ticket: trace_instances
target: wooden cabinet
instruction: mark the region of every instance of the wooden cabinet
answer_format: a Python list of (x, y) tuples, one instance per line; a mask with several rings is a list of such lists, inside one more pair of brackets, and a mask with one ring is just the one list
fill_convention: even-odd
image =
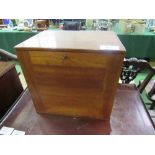
[(10, 62), (0, 62), (0, 119), (4, 116), (9, 109), (13, 106), (16, 100), (20, 95), (23, 91), (23, 87), (22, 86), (19, 78), (15, 68), (15, 64)]
[(43, 113), (58, 114), (79, 117), (87, 117), (105, 120), (109, 120), (112, 109), (114, 99), (117, 85), (125, 53), (125, 49), (117, 37), (113, 32), (93, 31), (45, 31), (23, 42), (15, 47), (19, 59), (31, 94), (37, 113)]

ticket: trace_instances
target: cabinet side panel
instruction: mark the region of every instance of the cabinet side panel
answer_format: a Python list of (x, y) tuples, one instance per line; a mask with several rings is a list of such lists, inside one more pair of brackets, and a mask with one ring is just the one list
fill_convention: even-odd
[(110, 119), (110, 117), (113, 105), (114, 100), (119, 79), (123, 63), (124, 58), (124, 54), (120, 54), (122, 53), (115, 55), (111, 55), (109, 54), (105, 57), (108, 59), (107, 64), (107, 70), (104, 83), (103, 85), (104, 98), (103, 100), (105, 101), (104, 104), (103, 112), (104, 118)]
[(33, 75), (34, 75), (33, 71), (34, 73), (32, 66), (32, 64), (29, 57), (29, 52), (27, 51), (22, 50), (24, 51), (19, 50), (21, 51), (16, 50), (22, 70), (28, 86), (31, 96), (33, 100), (33, 102), (37, 111), (44, 111), (44, 106), (37, 89), (35, 85)]

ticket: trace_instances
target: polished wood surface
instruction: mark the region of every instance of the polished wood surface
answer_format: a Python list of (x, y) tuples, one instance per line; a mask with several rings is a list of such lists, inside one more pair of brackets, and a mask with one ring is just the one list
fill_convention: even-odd
[(52, 31), (49, 30), (41, 32), (37, 35), (36, 35), (21, 43), (14, 47), (19, 50), (25, 49), (23, 50), (33, 50), (37, 48), (38, 49), (42, 48), (42, 50), (53, 49), (57, 51), (66, 50), (72, 52), (78, 52), (75, 50), (80, 50), (80, 52), (102, 52), (102, 50), (105, 54), (104, 46), (107, 46), (108, 50), (107, 53), (116, 53), (121, 51), (125, 51), (125, 49), (115, 33), (111, 31), (62, 31)]
[(34, 105), (28, 90), (25, 92), (12, 111), (4, 120), (0, 125), (0, 127), (5, 126), (12, 127), (18, 130), (25, 131), (27, 135), (51, 135), (55, 134), (57, 135), (61, 134), (66, 135), (76, 134), (74, 135), (85, 134), (101, 134), (124, 135), (144, 135), (155, 134), (155, 131), (148, 116), (143, 104), (140, 98), (139, 93), (134, 86), (130, 85), (120, 85), (118, 87), (110, 121), (104, 121), (92, 119), (87, 119), (75, 117), (70, 117), (57, 115), (45, 114), (38, 114), (35, 109)]
[(15, 63), (9, 62), (0, 62), (0, 121), (1, 119), (11, 107), (14, 103), (15, 101), (20, 95), (23, 91), (23, 88), (20, 81), (17, 73), (15, 67)]
[[(109, 121), (115, 95), (117, 83), (119, 78), (124, 56), (124, 50), (123, 46), (117, 37), (113, 32), (90, 32), (80, 31), (79, 33), (75, 31), (68, 32), (60, 31), (46, 31), (27, 40), (16, 47), (18, 57), (24, 73), (36, 110), (40, 113), (48, 113), (59, 114), (69, 116), (77, 116), (95, 118)], [(100, 46), (104, 44), (109, 45), (114, 45), (118, 47), (118, 49), (107, 49), (101, 49)], [(56, 46), (53, 48), (54, 41)], [(48, 44), (49, 49), (48, 50), (46, 44)]]

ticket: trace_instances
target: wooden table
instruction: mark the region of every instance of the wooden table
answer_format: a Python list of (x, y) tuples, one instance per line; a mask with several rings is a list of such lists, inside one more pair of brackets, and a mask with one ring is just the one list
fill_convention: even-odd
[(0, 120), (11, 107), (15, 102), (15, 101), (20, 95), (23, 91), (23, 87), (22, 86), (19, 78), (15, 68), (15, 63), (9, 62), (0, 62)]
[(140, 98), (137, 90), (131, 85), (119, 85), (117, 91), (113, 108), (110, 122), (97, 120), (77, 118), (52, 115), (41, 115), (36, 112), (30, 95), (27, 89), (12, 111), (4, 120), (0, 125), (0, 129), (2, 126), (13, 127), (16, 129), (24, 131), (28, 134), (36, 135), (40, 135), (51, 134), (49, 135), (58, 134), (70, 135), (74, 134), (76, 135), (83, 134), (104, 134), (121, 135), (127, 134), (132, 135), (130, 134), (138, 135), (142, 134), (144, 135), (155, 134), (155, 131), (150, 120), (148, 115)]

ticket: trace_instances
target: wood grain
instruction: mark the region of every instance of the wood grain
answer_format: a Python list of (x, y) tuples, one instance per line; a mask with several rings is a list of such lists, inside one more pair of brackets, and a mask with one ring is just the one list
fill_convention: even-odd
[[(115, 53), (120, 52), (124, 53), (125, 49), (123, 45), (115, 33), (116, 32), (110, 31), (60, 31), (49, 30), (41, 32), (40, 33), (32, 37), (14, 47), (19, 50), (27, 50), (29, 51), (37, 49), (38, 50), (47, 50), (51, 51), (51, 49), (54, 51), (58, 51), (63, 52), (61, 51), (72, 52), (89, 52), (87, 53), (96, 52), (100, 52)], [(118, 48), (114, 50), (108, 49), (108, 51), (102, 49), (103, 45), (106, 46), (111, 46), (116, 47)]]

